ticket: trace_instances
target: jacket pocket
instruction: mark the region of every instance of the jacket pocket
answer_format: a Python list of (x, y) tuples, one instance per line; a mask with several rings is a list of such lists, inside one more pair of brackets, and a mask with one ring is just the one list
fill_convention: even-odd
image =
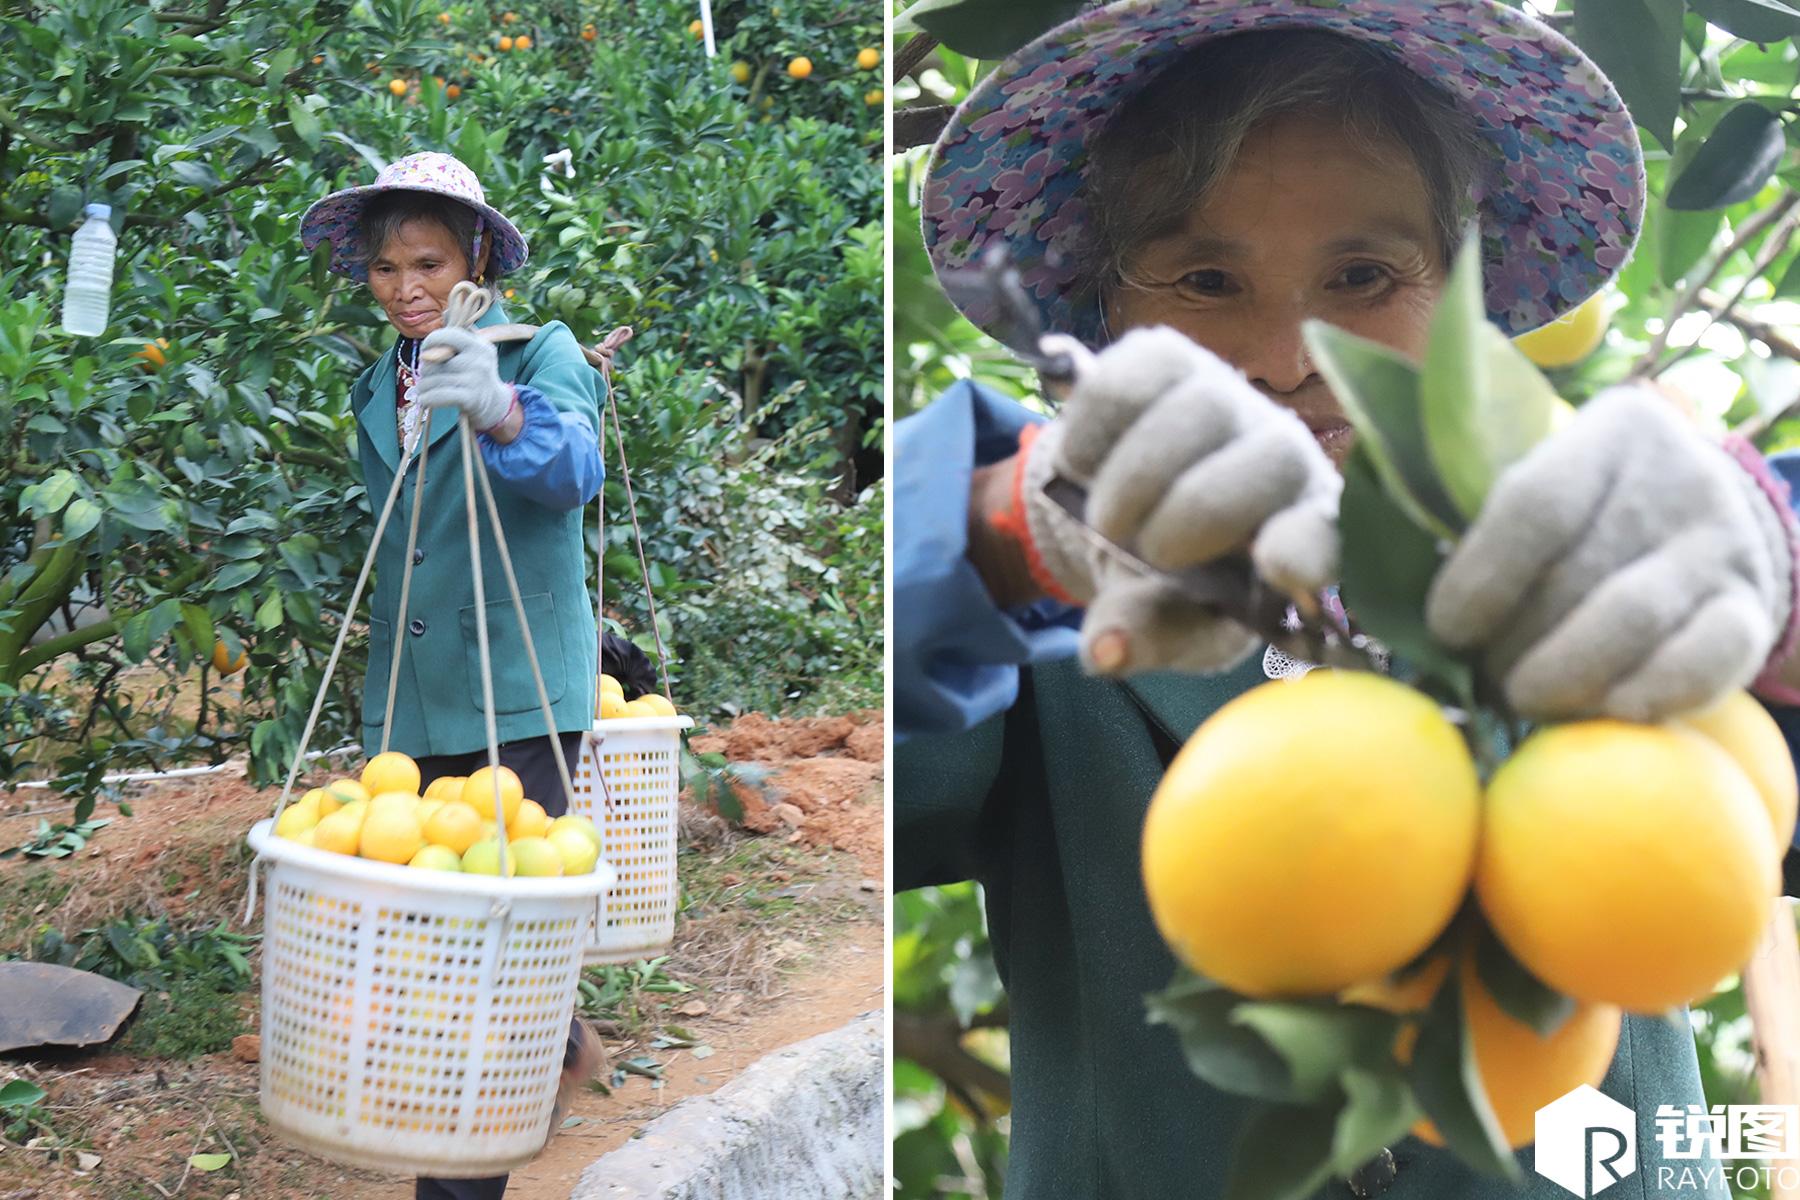
[[(510, 597), (485, 604), (496, 714), (536, 711), (540, 705), (529, 658)], [(563, 697), (567, 684), (562, 633), (553, 595), (547, 591), (523, 596), (522, 603), (550, 703), (555, 704)], [(475, 712), (480, 713), (484, 706), (476, 606), (470, 605), (459, 610), (469, 698)]]
[(393, 646), (392, 623), (386, 620), (371, 617), (369, 621), (368, 659), (362, 703), (362, 720), (365, 725), (380, 727), (384, 722)]

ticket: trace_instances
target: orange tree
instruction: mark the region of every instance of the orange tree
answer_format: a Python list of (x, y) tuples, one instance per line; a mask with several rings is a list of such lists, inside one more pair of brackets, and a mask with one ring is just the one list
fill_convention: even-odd
[[(462, 155), (534, 244), (530, 266), (507, 284), (518, 320), (565, 319), (585, 341), (627, 323), (639, 334), (621, 357), (620, 406), (654, 581), (686, 708), (867, 698), (879, 671), (879, 350), (879, 185), (857, 56), (880, 17), (813, 0), (783, 6), (719, 4), (720, 58), (709, 61), (686, 31), (686, 4), (520, 3), (501, 50), (501, 6), (389, 0), (145, 6), (82, 0), (10, 6), (0, 25), (10, 50), (0, 63), (0, 474), (0, 765), (11, 776), (47, 734), (67, 748), (54, 771), (91, 795), (103, 770), (247, 748), (263, 777), (286, 764), (317, 688), (372, 526), (371, 503), (358, 484), (348, 385), (391, 336), (365, 294), (300, 251), (297, 219), (310, 201), (405, 153), (434, 148)], [(161, 729), (114, 684), (121, 671), (144, 661), (205, 676), (219, 642), (249, 652), (243, 722)], [(86, 202), (110, 202), (120, 242), (110, 327), (96, 340), (63, 335), (57, 311), (71, 235)], [(607, 596), (627, 630), (649, 641), (617, 469), (608, 483)], [(363, 648), (355, 636), (329, 696), (317, 745), (354, 737)], [(773, 72), (742, 85), (728, 71), (733, 60), (770, 61), (804, 43), (820, 69), (806, 82)], [(92, 624), (62, 620), (83, 600), (101, 606)]]

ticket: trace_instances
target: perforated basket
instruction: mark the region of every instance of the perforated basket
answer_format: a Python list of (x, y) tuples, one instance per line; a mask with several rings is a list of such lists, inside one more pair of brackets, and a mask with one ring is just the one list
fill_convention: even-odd
[(417, 870), (322, 851), (272, 836), (272, 820), (254, 826), (248, 838), (266, 871), (261, 1014), (261, 1107), (275, 1132), (300, 1148), (339, 1163), (425, 1177), (470, 1178), (503, 1173), (530, 1160), (544, 1143), (564, 1053), (584, 947), (616, 876), (604, 858), (588, 876), (514, 879)]
[[(672, 941), (678, 896), (676, 857), (681, 731), (693, 726), (690, 717), (613, 718), (598, 722), (576, 774), (571, 811), (588, 816), (601, 832), (603, 857), (617, 869), (617, 881), (584, 956), (588, 963), (633, 961), (662, 954)], [(603, 792), (595, 773), (596, 759), (606, 784)]]

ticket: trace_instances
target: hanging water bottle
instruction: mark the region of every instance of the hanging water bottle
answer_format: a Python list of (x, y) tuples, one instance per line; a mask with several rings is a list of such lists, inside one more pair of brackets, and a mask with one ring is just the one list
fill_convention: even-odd
[(111, 207), (104, 204), (88, 204), (84, 210), (87, 218), (74, 235), (65, 292), (62, 327), (66, 333), (81, 336), (97, 336), (104, 332), (108, 319), (117, 241), (110, 222)]

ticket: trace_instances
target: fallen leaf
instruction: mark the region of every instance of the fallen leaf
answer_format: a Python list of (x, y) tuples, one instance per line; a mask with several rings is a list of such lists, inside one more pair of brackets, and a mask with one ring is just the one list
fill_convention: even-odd
[(100, 1165), (102, 1160), (100, 1155), (87, 1152), (77, 1152), (76, 1156), (78, 1172), (90, 1172)]
[(215, 1171), (224, 1167), (231, 1162), (231, 1155), (222, 1153), (194, 1154), (188, 1160), (188, 1164), (197, 1170), (205, 1172)]
[(561, 1124), (561, 1128), (567, 1129), (584, 1123), (584, 1118), (580, 1116), (574, 1116), (573, 1115), (564, 1119)]
[(712, 1056), (715, 1052), (713, 1047), (706, 1044), (694, 1046), (691, 1052), (695, 1059), (703, 1060)]
[(679, 1007), (676, 1011), (681, 1015), (689, 1017), (698, 1017), (706, 1015), (710, 1010), (708, 1005), (702, 1000), (694, 999)]

